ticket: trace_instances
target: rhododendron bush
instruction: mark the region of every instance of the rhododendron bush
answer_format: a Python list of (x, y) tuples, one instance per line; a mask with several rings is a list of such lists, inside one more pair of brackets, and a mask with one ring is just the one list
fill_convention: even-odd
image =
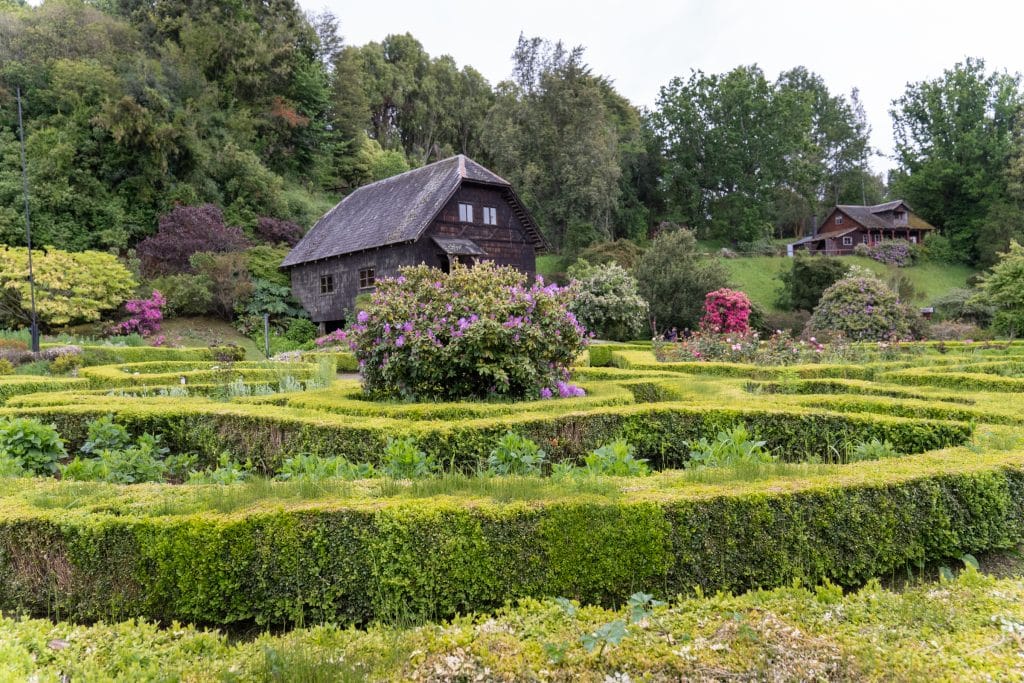
[(849, 339), (858, 341), (873, 340), (908, 340), (911, 335), (908, 312), (901, 304), (897, 296), (887, 285), (876, 278), (856, 275), (837, 282), (825, 291), (807, 326), (808, 333), (825, 334), (839, 332)]
[(714, 333), (739, 333), (744, 334), (748, 332), (751, 303), (745, 292), (723, 288), (708, 293), (705, 297), (705, 312), (701, 322), (701, 329)]
[(334, 341), (346, 340), (360, 361), (365, 393), (376, 399), (456, 399), (500, 397), (518, 399), (581, 395), (582, 391), (568, 383), (570, 365), (586, 346), (587, 332), (568, 309), (571, 291), (540, 280), (528, 285), (525, 275), (515, 269), (484, 263), (472, 268), (456, 266), (449, 275), (425, 265), (401, 269), (399, 277), (379, 281), (369, 306), (359, 313), (355, 324), (345, 332), (332, 335)]

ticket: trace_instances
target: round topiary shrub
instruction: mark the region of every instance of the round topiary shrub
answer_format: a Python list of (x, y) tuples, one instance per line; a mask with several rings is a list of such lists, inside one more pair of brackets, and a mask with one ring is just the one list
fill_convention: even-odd
[(402, 268), (400, 277), (380, 280), (371, 301), (344, 336), (360, 361), (365, 393), (372, 398), (402, 400), (488, 398), (534, 399), (560, 392), (568, 377), (568, 368), (585, 347), (587, 333), (568, 308), (571, 291), (540, 280), (528, 286), (525, 275), (514, 269), (485, 262), (473, 268), (455, 266), (450, 274), (425, 266)]
[(808, 324), (808, 331), (817, 334), (840, 333), (851, 340), (894, 340), (910, 338), (910, 327), (905, 308), (901, 305), (897, 296), (886, 284), (872, 277), (856, 276), (838, 281), (825, 291)]

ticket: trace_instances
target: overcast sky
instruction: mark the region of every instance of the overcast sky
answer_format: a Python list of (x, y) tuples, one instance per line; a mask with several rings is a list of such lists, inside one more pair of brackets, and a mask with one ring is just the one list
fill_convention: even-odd
[[(337, 15), (346, 44), (358, 45), (396, 33), (411, 32), (432, 56), (449, 53), (460, 65), (471, 64), (494, 84), (510, 76), (512, 52), (519, 33), (586, 46), (586, 59), (594, 71), (612, 79), (620, 92), (638, 106), (653, 106), (660, 88), (676, 75), (686, 77), (692, 68), (711, 73), (726, 71), (737, 65), (758, 63), (771, 79), (792, 66), (803, 65), (822, 76), (832, 91), (846, 93), (858, 86), (873, 130), (872, 142), (887, 158), (893, 150), (889, 103), (903, 92), (907, 83), (936, 77), (965, 56), (982, 56), (989, 67), (1024, 72), (1024, 3), (1020, 0), (975, 0), (968, 2), (945, 0), (863, 0), (854, 3), (823, 0), (690, 0), (578, 1), (520, 0), (513, 2), (471, 2), (463, 0), (391, 0), (387, 2), (353, 2), (349, 0), (298, 0), (306, 10), (328, 9)], [(890, 159), (880, 158), (871, 163), (878, 171), (894, 165)]]

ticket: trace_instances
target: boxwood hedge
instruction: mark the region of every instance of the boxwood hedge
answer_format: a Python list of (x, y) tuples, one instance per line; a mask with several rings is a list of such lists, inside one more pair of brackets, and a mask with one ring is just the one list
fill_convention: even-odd
[(560, 491), (552, 482), (544, 495), (498, 501), (470, 491), (417, 498), (414, 492), (370, 481), (335, 491), (327, 498), (280, 497), (267, 493), (225, 508), (231, 490), (216, 487), (122, 486), (44, 481), (0, 483), (0, 610), (57, 613), (78, 620), (138, 616), (168, 621), (288, 623), (325, 619), (357, 624), (384, 617), (441, 618), (499, 606), (507, 600), (527, 596), (564, 596), (607, 605), (639, 589), (668, 594), (778, 586), (797, 581), (815, 583), (828, 579), (846, 586), (920, 562), (1016, 545), (1024, 540), (1024, 453), (977, 454), (960, 449), (892, 460), (808, 470), (807, 476), (716, 484), (699, 484), (677, 472), (619, 481), (614, 487)]

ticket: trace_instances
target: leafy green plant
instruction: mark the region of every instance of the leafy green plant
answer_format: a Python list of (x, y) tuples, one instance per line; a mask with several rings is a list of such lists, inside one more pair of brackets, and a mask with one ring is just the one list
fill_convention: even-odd
[(612, 476), (641, 476), (649, 474), (650, 470), (646, 459), (635, 458), (635, 448), (624, 439), (618, 439), (597, 449), (596, 449), (585, 457), (585, 466), (587, 473)]
[(8, 454), (0, 454), (0, 479), (5, 478), (17, 478), (31, 475), (28, 471), (23, 468), (19, 460)]
[(419, 449), (414, 438), (408, 437), (401, 439), (389, 438), (386, 445), (383, 456), (383, 472), (388, 476), (395, 479), (415, 479), (427, 476), (437, 471), (436, 464), (432, 458)]
[(710, 441), (704, 437), (689, 444), (690, 458), (687, 467), (727, 467), (739, 465), (774, 462), (775, 458), (765, 449), (766, 441), (755, 440), (745, 425), (739, 424), (730, 429), (719, 432), (714, 440)]
[(131, 442), (131, 437), (125, 427), (114, 422), (112, 415), (107, 415), (89, 422), (87, 430), (87, 437), (85, 443), (80, 447), (80, 452), (87, 455), (96, 454), (104, 450), (121, 450), (127, 448)]
[(253, 473), (250, 463), (241, 464), (233, 460), (231, 454), (225, 450), (218, 458), (218, 467), (214, 469), (194, 472), (190, 473), (187, 480), (188, 484), (216, 484), (227, 485), (242, 482), (251, 478)]
[(665, 602), (654, 599), (653, 595), (640, 592), (635, 592), (627, 601), (627, 606), (630, 610), (630, 623), (638, 623), (651, 617), (653, 609), (657, 607), (666, 606)]
[(592, 632), (584, 634), (581, 638), (581, 642), (586, 652), (592, 652), (597, 648), (597, 655), (600, 659), (608, 645), (619, 645), (629, 634), (626, 621), (619, 619), (604, 624)]
[(371, 478), (376, 475), (375, 469), (372, 463), (353, 463), (341, 456), (323, 457), (306, 454), (300, 454), (285, 460), (275, 478), (282, 481), (317, 481), (334, 478), (347, 479), (360, 479)]
[(39, 475), (48, 475), (57, 472), (57, 462), (66, 455), (64, 444), (53, 425), (47, 425), (35, 419), (25, 418), (0, 418), (0, 456), (7, 456), (17, 460), (24, 469)]
[(546, 454), (534, 441), (510, 431), (500, 438), (495, 448), (490, 452), (487, 462), (487, 471), (492, 474), (503, 475), (540, 475), (546, 459)]
[(872, 461), (896, 457), (900, 455), (893, 445), (887, 440), (881, 440), (874, 438), (869, 441), (856, 443), (849, 446), (847, 450), (848, 454), (847, 459), (849, 462)]
[(160, 437), (144, 433), (136, 443), (126, 448), (116, 449), (103, 449), (98, 452), (92, 451), (94, 457), (90, 458), (77, 457), (62, 469), (62, 478), (70, 480), (91, 481), (103, 481), (111, 483), (127, 484), (165, 481), (169, 468), (164, 458), (168, 452), (167, 448), (160, 446)]
[(14, 373), (14, 366), (11, 361), (5, 358), (0, 358), (0, 376), (6, 375), (10, 375)]

